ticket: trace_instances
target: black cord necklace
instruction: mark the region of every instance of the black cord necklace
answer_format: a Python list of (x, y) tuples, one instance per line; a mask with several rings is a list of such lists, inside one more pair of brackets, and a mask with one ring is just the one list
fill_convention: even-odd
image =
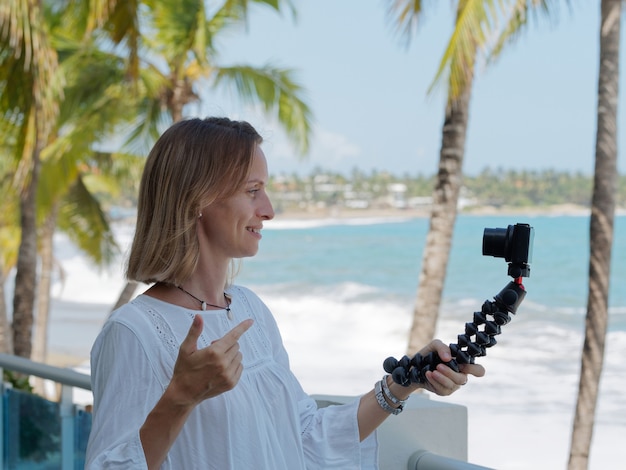
[(201, 310), (206, 311), (207, 306), (226, 310), (227, 315), (230, 320), (232, 320), (232, 316), (230, 306), (230, 296), (224, 292), (223, 294), (226, 301), (227, 306), (222, 306), (209, 303), (195, 296), (186, 290), (181, 286), (175, 286), (179, 289), (197, 301), (201, 304)]

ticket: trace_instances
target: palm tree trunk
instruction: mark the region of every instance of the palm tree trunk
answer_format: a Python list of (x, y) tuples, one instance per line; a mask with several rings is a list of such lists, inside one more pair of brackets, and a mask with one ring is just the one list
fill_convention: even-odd
[(13, 306), (13, 348), (16, 355), (29, 358), (31, 353), (33, 317), (37, 280), (37, 235), (36, 214), (41, 152), (47, 142), (50, 131), (56, 120), (58, 112), (56, 99), (61, 91), (61, 82), (54, 79), (58, 64), (56, 51), (52, 48), (48, 40), (47, 25), (44, 20), (41, 0), (24, 0), (20, 2), (9, 2), (8, 10), (2, 6), (15, 26), (9, 26), (10, 48), (3, 50), (3, 55), (12, 54), (16, 58), (25, 57), (23, 72), (12, 71), (9, 90), (14, 81), (21, 81), (23, 89), (14, 91), (28, 94), (17, 100), (22, 104), (12, 112), (21, 115), (20, 131), (25, 137), (19, 146), (19, 158), (26, 171), (20, 181), (20, 194), (19, 201), (21, 234), (17, 260)]
[[(41, 273), (38, 286), (37, 303), (37, 313), (35, 322), (33, 348), (31, 358), (33, 361), (45, 363), (47, 359), (47, 347), (50, 304), (50, 293), (54, 260), (53, 245), (53, 239), (57, 222), (58, 202), (51, 209), (42, 228), (40, 240)], [(44, 380), (36, 377), (34, 387), (35, 392), (43, 396), (46, 396), (44, 385)]]
[(407, 353), (413, 354), (431, 340), (434, 336), (446, 274), (457, 211), (458, 200), (462, 179), (462, 167), (465, 148), (466, 132), (469, 119), (469, 109), (471, 90), (471, 80), (469, 78), (465, 92), (447, 106), (443, 130), (438, 173), (434, 190), (429, 230), (423, 255), (422, 264)]
[(193, 95), (193, 92), (189, 83), (182, 79), (176, 78), (177, 74), (174, 70), (172, 74), (173, 78), (172, 77), (171, 87), (167, 91), (167, 107), (171, 115), (173, 122), (178, 122), (183, 119), (183, 111), (184, 105), (188, 103)]
[(57, 220), (58, 204), (55, 204), (47, 217), (42, 229), (40, 240), (41, 273), (38, 286), (37, 305), (37, 314), (35, 322), (35, 331), (32, 355), (32, 360), (39, 362), (45, 362), (47, 353), (47, 344), (49, 315), (51, 279), (54, 261), (53, 246), (53, 239)]
[(590, 232), (589, 288), (584, 342), (582, 354), (580, 379), (568, 466), (569, 470), (587, 470), (593, 430), (595, 412), (603, 363), (606, 333), (608, 324), (608, 304), (611, 258), (613, 240), (615, 203), (617, 184), (617, 118), (621, 0), (601, 0), (600, 57), (598, 92), (596, 149)]
[(33, 135), (38, 137), (32, 157), (30, 179), (20, 196), (20, 215), (21, 237), (16, 268), (15, 287), (13, 303), (13, 335), (14, 355), (30, 358), (32, 345), (33, 314), (37, 281), (37, 237), (36, 214), (36, 196), (40, 167), (40, 156), (41, 143), (37, 129), (39, 124), (35, 123)]

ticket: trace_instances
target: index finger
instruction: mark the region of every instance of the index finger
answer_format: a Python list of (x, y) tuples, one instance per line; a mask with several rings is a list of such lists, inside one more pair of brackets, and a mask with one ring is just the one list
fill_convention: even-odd
[(237, 342), (242, 335), (251, 327), (255, 320), (250, 319), (246, 319), (240, 323), (223, 336), (222, 340), (226, 340), (225, 341), (227, 345), (231, 345)]
[(485, 369), (482, 365), (478, 364), (462, 364), (461, 366), (460, 364), (461, 372), (466, 374), (470, 374), (476, 377), (483, 377), (485, 374)]

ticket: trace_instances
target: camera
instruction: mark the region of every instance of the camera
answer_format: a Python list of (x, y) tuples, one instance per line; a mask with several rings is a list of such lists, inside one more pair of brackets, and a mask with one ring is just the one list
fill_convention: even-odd
[[(511, 314), (515, 314), (519, 306), (526, 296), (526, 291), (522, 283), (522, 277), (529, 277), (534, 235), (534, 229), (529, 225), (520, 223), (503, 228), (485, 228), (483, 236), (483, 254), (504, 259), (508, 262), (508, 275), (514, 278), (494, 297), (493, 301), (485, 300), (480, 311), (474, 312), (473, 321), (465, 324), (465, 333), (457, 336), (458, 342), (449, 344), (452, 360), (444, 363), (459, 373), (459, 365), (474, 363), (475, 357), (485, 356), (487, 349), (497, 344), (495, 336), (501, 334), (501, 327), (511, 322)], [(423, 357), (419, 352), (412, 358), (405, 356), (399, 360), (389, 356), (383, 363), (384, 370), (391, 375), (394, 382), (403, 386), (408, 386), (412, 383), (428, 383), (426, 372), (435, 370), (438, 364), (444, 362), (434, 350)]]
[(530, 273), (530, 268), (529, 263), (532, 262), (532, 250), (534, 235), (534, 229), (529, 224), (519, 224), (510, 225), (506, 228), (484, 228), (482, 255), (503, 258), (509, 263), (509, 269), (508, 274), (514, 278), (521, 277), (529, 277)]

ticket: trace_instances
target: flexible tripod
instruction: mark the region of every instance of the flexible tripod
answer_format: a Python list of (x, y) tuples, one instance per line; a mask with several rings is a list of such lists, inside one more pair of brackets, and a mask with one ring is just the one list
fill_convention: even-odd
[[(509, 262), (508, 273), (513, 279), (491, 301), (487, 300), (483, 304), (481, 310), (473, 313), (473, 321), (465, 324), (465, 333), (457, 336), (457, 343), (449, 345), (453, 359), (445, 364), (459, 373), (459, 364), (473, 364), (476, 357), (486, 356), (486, 350), (497, 343), (495, 336), (501, 334), (501, 327), (511, 321), (511, 314), (515, 314), (527, 292), (522, 284), (522, 278), (530, 276), (530, 268), (527, 263), (530, 257), (529, 249), (532, 242), (532, 228), (525, 224), (518, 224), (507, 229), (486, 229), (483, 241), (483, 253), (499, 257), (505, 257)], [(444, 363), (435, 351), (423, 356), (418, 353), (411, 358), (405, 355), (399, 360), (389, 356), (383, 363), (384, 370), (392, 376), (395, 383), (408, 387), (411, 383), (427, 383), (425, 372), (434, 370), (438, 364)], [(516, 238), (515, 229), (522, 233), (521, 240)], [(494, 250), (491, 245), (497, 242), (501, 244)], [(509, 245), (513, 246), (514, 254), (509, 253)]]

